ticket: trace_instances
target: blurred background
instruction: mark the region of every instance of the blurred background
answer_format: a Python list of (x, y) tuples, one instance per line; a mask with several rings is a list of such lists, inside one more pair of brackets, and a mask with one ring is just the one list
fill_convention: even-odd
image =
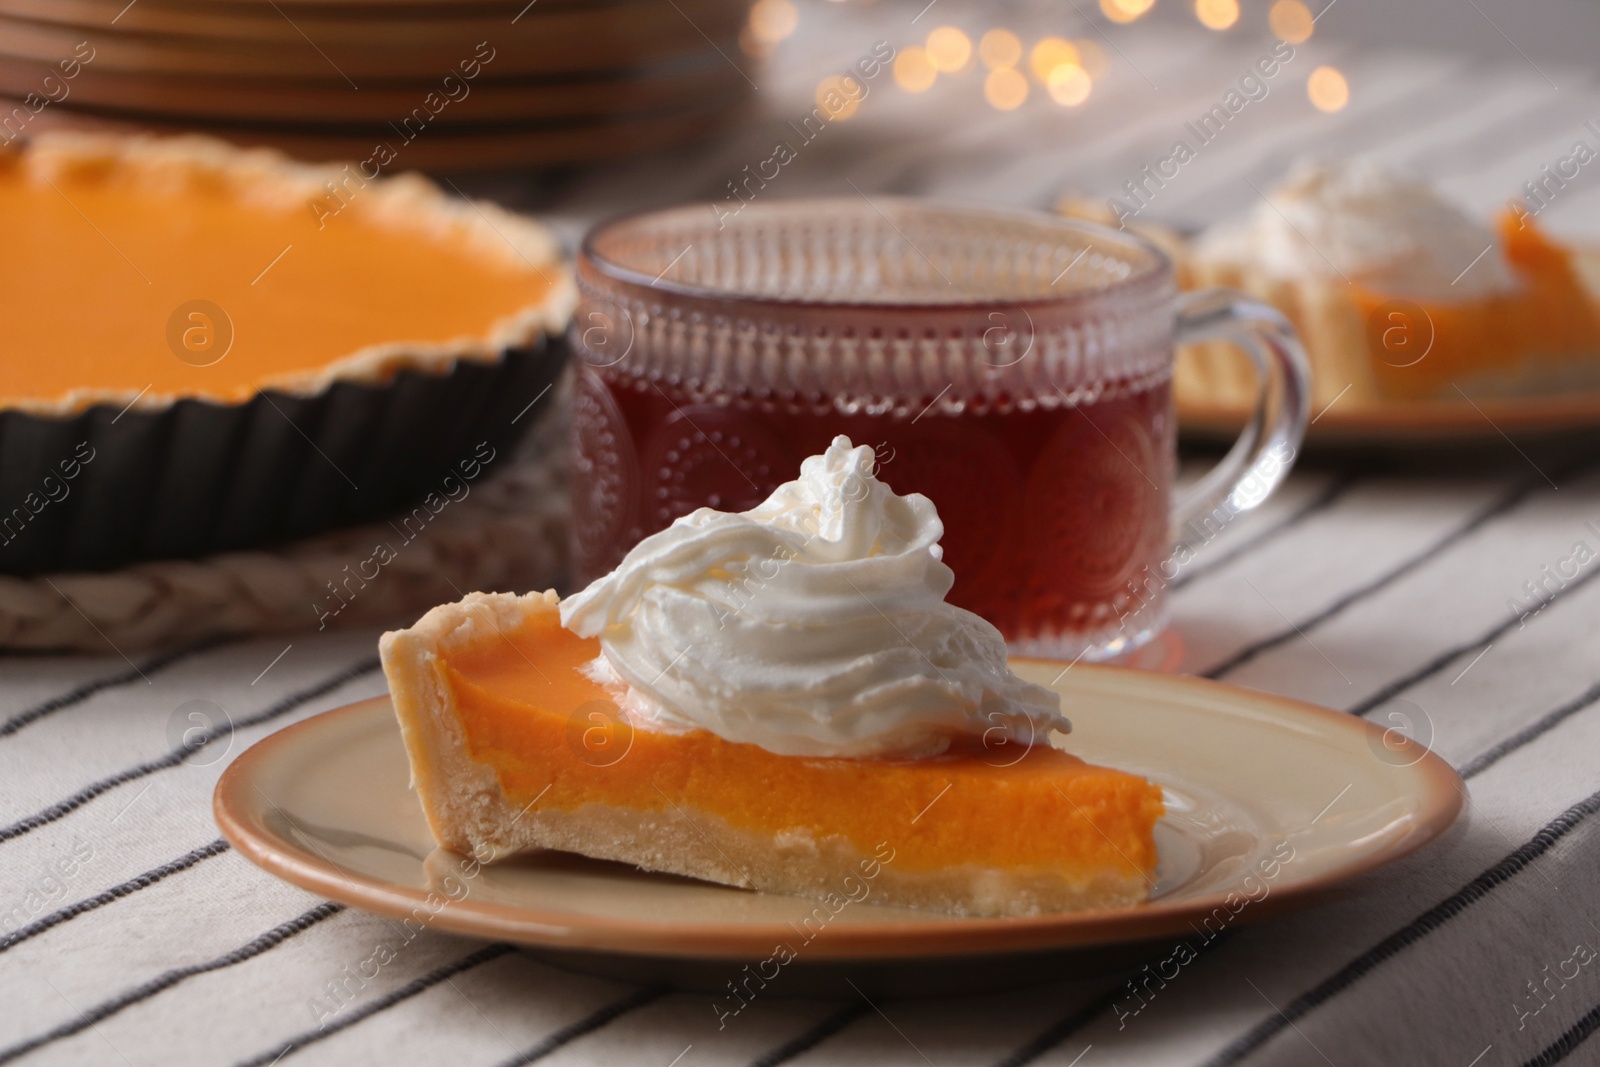
[[(477, 174), (471, 188), (566, 217), (568, 235), (597, 214), (695, 198), (717, 199), (795, 130), (831, 88), (844, 93), (827, 126), (763, 196), (850, 190), (928, 193), (1048, 209), (1061, 191), (1113, 196), (1278, 41), (1293, 43), (1293, 57), (1231, 126), (1164, 191), (1150, 215), (1188, 229), (1245, 206), (1300, 153), (1367, 153), (1435, 178), (1446, 192), (1479, 211), (1497, 207), (1568, 149), (1600, 111), (1591, 52), (1600, 16), (1592, 5), (1561, 1), (1439, 0), (1383, 5), (1353, 0), (1077, 0), (980, 4), (955, 0), (625, 0), (601, 5), (568, 0), (283, 0), (133, 0), (0, 1), (0, 90), (18, 105), (31, 93), (51, 105), (3, 124), (5, 137), (52, 127), (202, 129), (244, 143), (271, 143), (303, 158), (362, 160), (380, 140), (395, 149), (390, 167)], [(1565, 227), (1592, 227), (1593, 182), (1577, 181), (1547, 216)], [(846, 82), (878, 46), (893, 68), (862, 81), (858, 97)]]
[[(782, 195), (860, 190), (945, 196), (1048, 210), (1063, 192), (1112, 197), (1144, 166), (1168, 154), (1174, 140), (1280, 40), (1294, 42), (1294, 56), (1256, 99), (1163, 190), (1145, 216), (1189, 230), (1245, 209), (1282, 176), (1290, 161), (1305, 153), (1337, 159), (1358, 152), (1425, 176), (1463, 205), (1488, 215), (1582, 140), (1600, 142), (1583, 124), (1600, 116), (1592, 59), (1600, 11), (1578, 3), (1517, 4), (1500, 0), (1426, 0), (1402, 5), (1288, 0), (1020, 3), (864, 3), (823, 0), (764, 0), (755, 6), (739, 53), (729, 55), (759, 85), (741, 129), (655, 161), (547, 177), (550, 187), (524, 192), (523, 202), (571, 217), (566, 233), (608, 210), (730, 195), (727, 184), (771, 154), (771, 140), (795, 137), (790, 127), (879, 40), (896, 50), (896, 66), (790, 164), (770, 191)], [(1599, 182), (1580, 175), (1540, 219), (1563, 232), (1600, 234)], [(1039, 51), (1040, 42), (1055, 39), (1071, 48)], [(516, 196), (515, 181), (485, 187)], [(989, 57), (979, 45), (993, 33)]]

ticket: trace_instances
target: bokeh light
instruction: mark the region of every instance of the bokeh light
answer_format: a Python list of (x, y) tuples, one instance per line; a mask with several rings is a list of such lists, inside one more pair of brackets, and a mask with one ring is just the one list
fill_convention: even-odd
[(1201, 24), (1212, 30), (1225, 30), (1237, 22), (1240, 12), (1237, 0), (1195, 0), (1195, 14)]
[(1276, 0), (1269, 10), (1269, 23), (1273, 33), (1280, 39), (1292, 44), (1299, 44), (1310, 38), (1314, 29), (1314, 18), (1310, 10), (1302, 0)]
[(844, 121), (853, 116), (859, 109), (864, 87), (853, 77), (835, 75), (825, 78), (818, 84), (815, 95), (815, 103), (831, 120)]
[(1349, 97), (1349, 89), (1346, 79), (1340, 71), (1330, 66), (1320, 66), (1314, 70), (1308, 78), (1307, 87), (1308, 95), (1313, 105), (1322, 111), (1330, 113), (1339, 111), (1347, 104)]
[(1049, 94), (1055, 102), (1064, 106), (1076, 106), (1083, 103), (1089, 96), (1092, 83), (1090, 77), (1083, 67), (1075, 63), (1058, 65), (1050, 73), (1047, 83)]
[(1103, 14), (1113, 22), (1122, 23), (1132, 22), (1147, 12), (1154, 5), (1154, 0), (1100, 0), (1100, 7)]
[(1095, 39), (1083, 38), (1085, 39), (1074, 39), (1072, 43), (1079, 53), (1079, 63), (1092, 79), (1098, 79), (1105, 73), (1107, 66), (1105, 51)]
[(965, 69), (971, 58), (973, 49), (971, 39), (960, 29), (944, 25), (932, 31), (927, 38), (926, 51), (933, 64), (940, 72), (953, 73)]
[(1017, 108), (1026, 100), (1029, 90), (1026, 77), (1014, 68), (1007, 67), (991, 70), (986, 77), (984, 87), (985, 97), (989, 104), (1002, 111), (1008, 111)]
[(752, 36), (758, 41), (769, 44), (781, 41), (793, 32), (798, 22), (798, 11), (792, 0), (757, 0), (750, 10), (749, 27)]
[(753, 58), (764, 58), (771, 55), (775, 50), (775, 46), (771, 43), (762, 41), (753, 34), (751, 26), (747, 24), (740, 29), (738, 40), (741, 51)]
[(907, 91), (915, 93), (925, 91), (934, 84), (938, 74), (938, 69), (926, 50), (919, 46), (912, 45), (902, 49), (896, 56), (893, 66), (893, 74), (896, 84)]
[(1017, 35), (1003, 28), (997, 28), (986, 32), (979, 41), (978, 50), (980, 60), (990, 69), (1013, 67), (1020, 61), (1022, 53), (1022, 44)]
[(1067, 40), (1057, 37), (1047, 37), (1042, 39), (1033, 46), (1029, 56), (1030, 67), (1035, 77), (1041, 82), (1047, 84), (1051, 73), (1058, 67), (1069, 64), (1079, 64), (1079, 55), (1077, 49)]

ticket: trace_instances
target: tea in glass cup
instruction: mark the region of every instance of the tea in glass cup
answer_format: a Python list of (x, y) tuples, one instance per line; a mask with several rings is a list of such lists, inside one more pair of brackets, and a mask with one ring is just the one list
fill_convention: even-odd
[[(1217, 291), (1180, 296), (1163, 253), (1134, 236), (1076, 220), (910, 200), (856, 199), (753, 202), (724, 224), (703, 204), (625, 217), (592, 230), (577, 261), (581, 300), (570, 332), (577, 377), (573, 413), (573, 556), (577, 583), (609, 571), (636, 542), (702, 505), (733, 512), (754, 507), (840, 433), (876, 449), (879, 476), (897, 492), (930, 496), (946, 528), (941, 543), (956, 577), (949, 599), (995, 623), (1016, 653), (1102, 660), (1137, 648), (1166, 624), (1166, 585), (1188, 555), (1215, 533), (1216, 520), (1257, 505), (1286, 472), (1306, 419), (1307, 375), (1297, 340), (1280, 315), (1239, 295)], [(1262, 374), (1258, 411), (1232, 453), (1193, 489), (1175, 499), (1176, 431), (1170, 388), (1175, 345), (1206, 336), (1234, 339), (1255, 358)]]

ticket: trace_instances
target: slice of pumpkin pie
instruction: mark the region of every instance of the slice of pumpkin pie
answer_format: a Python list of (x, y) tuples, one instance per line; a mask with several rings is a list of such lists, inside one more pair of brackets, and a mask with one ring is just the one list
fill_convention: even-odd
[(432, 610), (412, 628), (383, 635), (381, 651), (420, 799), (439, 844), (463, 852), (556, 849), (761, 891), (820, 897), (851, 892), (847, 879), (871, 878), (876, 901), (975, 915), (1019, 915), (1133, 904), (1147, 898), (1157, 860), (1152, 830), (1164, 809), (1159, 788), (1138, 776), (1085, 763), (1051, 743), (1069, 728), (1055, 692), (1019, 680), (1006, 665), (1001, 635), (978, 617), (944, 602), (953, 574), (939, 559), (940, 524), (931, 502), (920, 495), (897, 496), (873, 475), (872, 452), (840, 438), (762, 505), (741, 515), (699, 510), (639, 544), (614, 572), (563, 602), (552, 592), (520, 596), (476, 593)]
[[(1545, 233), (1525, 206), (1506, 211), (1490, 226), (1456, 206), (1432, 185), (1365, 160), (1318, 162), (1305, 160), (1247, 216), (1221, 222), (1201, 235), (1183, 257), (1187, 287), (1233, 287), (1274, 305), (1290, 319), (1304, 343), (1314, 376), (1313, 407), (1322, 408), (1349, 392), (1348, 404), (1424, 400), (1463, 402), (1463, 395), (1511, 395), (1558, 391), (1568, 385), (1593, 385), (1600, 348), (1600, 299), (1592, 289), (1593, 255), (1579, 246), (1567, 246)], [(1227, 343), (1211, 342), (1181, 352), (1175, 380), (1180, 402), (1250, 404), (1256, 392), (1253, 368)]]

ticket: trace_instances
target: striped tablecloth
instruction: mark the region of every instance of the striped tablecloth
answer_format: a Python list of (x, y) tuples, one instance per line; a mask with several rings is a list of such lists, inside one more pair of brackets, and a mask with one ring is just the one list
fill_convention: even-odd
[[(1446, 839), (1322, 904), (1219, 939), (1134, 1013), (1120, 975), (947, 1001), (870, 1001), (846, 987), (830, 1001), (759, 999), (721, 1030), (708, 996), (664, 991), (559, 972), (509, 948), (424, 931), (367, 979), (362, 964), (393, 937), (388, 923), (298, 891), (251, 867), (220, 840), (210, 816), (210, 791), (227, 760), (276, 728), (383, 689), (370, 631), (227, 643), (160, 656), (11, 657), (0, 660), (0, 1062), (114, 1064), (570, 1063), (647, 1065), (758, 1064), (1436, 1064), (1452, 1067), (1599, 1062), (1600, 937), (1600, 444), (1514, 442), (1493, 433), (1471, 454), (1312, 457), (1273, 501), (1223, 533), (1175, 584), (1175, 621), (1192, 672), (1301, 697), (1381, 721), (1408, 722), (1469, 780), (1470, 812)], [(1509, 46), (1491, 59), (1344, 50), (1312, 39), (1273, 87), (1154, 201), (1150, 215), (1192, 224), (1244, 206), (1300, 151), (1365, 149), (1432, 173), (1450, 192), (1487, 211), (1570, 150), (1600, 106), (1591, 71), (1530, 62)], [(914, 99), (881, 80), (856, 117), (826, 129), (770, 192), (915, 192), (1045, 207), (1063, 187), (1106, 193), (1168, 149), (1182, 122), (1218, 99), (1269, 43), (1256, 29), (1226, 35), (1106, 26), (1111, 67), (1082, 113), (1028, 107), (1003, 115), (983, 109), (972, 75)], [(881, 39), (900, 47), (930, 28), (911, 5), (856, 9), (808, 5), (781, 71), (760, 73), (763, 114), (727, 140), (670, 158), (534, 182), (499, 179), (481, 187), (571, 226), (618, 207), (717, 195), (745, 164), (764, 160), (823, 72), (845, 69)], [(1349, 107), (1326, 117), (1305, 105), (1304, 75), (1325, 61), (1343, 67), (1353, 88)], [(1549, 215), (1574, 230), (1599, 203), (1600, 173), (1584, 173), (1557, 196)], [(1010, 7), (1015, 19), (1082, 36), (1082, 19)], [(196, 753), (182, 747), (192, 712), (226, 724)], [(946, 1), (940, 20), (983, 17)]]

